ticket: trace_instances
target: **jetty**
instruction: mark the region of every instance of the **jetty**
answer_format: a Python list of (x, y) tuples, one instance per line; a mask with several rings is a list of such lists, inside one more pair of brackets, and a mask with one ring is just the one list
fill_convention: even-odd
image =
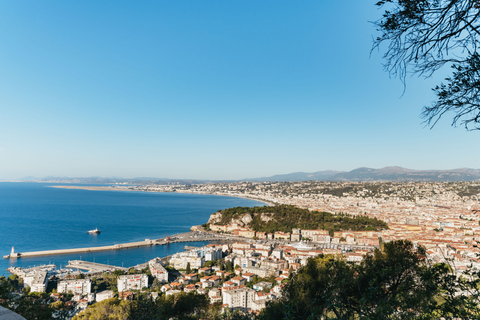
[(156, 245), (165, 245), (170, 243), (185, 242), (210, 241), (232, 240), (222, 235), (218, 235), (196, 231), (194, 232), (189, 232), (169, 237), (156, 239), (145, 239), (145, 241), (134, 242), (117, 244), (104, 246), (67, 249), (50, 250), (27, 252), (14, 252), (13, 247), (11, 254), (2, 257), (6, 259), (13, 258), (31, 257), (79, 253), (83, 253), (104, 251), (108, 251), (140, 247)]
[(128, 268), (119, 267), (111, 265), (103, 264), (92, 262), (80, 260), (71, 260), (67, 266), (66, 267), (70, 268), (74, 268), (91, 272), (108, 272), (118, 270), (126, 271)]

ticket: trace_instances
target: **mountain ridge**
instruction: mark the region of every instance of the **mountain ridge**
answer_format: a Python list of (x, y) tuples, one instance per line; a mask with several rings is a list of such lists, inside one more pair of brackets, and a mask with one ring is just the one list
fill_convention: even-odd
[(480, 180), (480, 169), (464, 168), (441, 170), (418, 170), (405, 168), (398, 166), (390, 166), (377, 169), (365, 167), (361, 167), (348, 171), (327, 170), (311, 172), (296, 172), (284, 174), (279, 174), (267, 177), (251, 178), (233, 180), (193, 179), (177, 179), (146, 177), (129, 178), (113, 177), (108, 177), (104, 178), (100, 177), (53, 177), (51, 176), (42, 178), (26, 177), (16, 181), (24, 181), (66, 183), (118, 184), (194, 184), (215, 183), (254, 182), (284, 182), (307, 181), (365, 181), (420, 182), (428, 182), (432, 181), (447, 182), (470, 181)]
[[(293, 181), (385, 181), (440, 181), (444, 182), (467, 181), (474, 181), (480, 179), (480, 169), (463, 168), (442, 170), (418, 170), (405, 168), (398, 166), (389, 166), (383, 168), (377, 169), (365, 167), (361, 167), (348, 171), (335, 171), (331, 170), (314, 172), (310, 173), (306, 172), (299, 172), (287, 174), (275, 175), (270, 177), (247, 179), (243, 181), (266, 182)], [(281, 178), (289, 178), (282, 181)]]

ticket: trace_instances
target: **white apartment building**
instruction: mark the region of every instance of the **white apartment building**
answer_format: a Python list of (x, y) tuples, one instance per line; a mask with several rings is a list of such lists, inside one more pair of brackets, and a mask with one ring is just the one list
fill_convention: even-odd
[(106, 290), (96, 293), (96, 301), (99, 302), (103, 300), (109, 299), (114, 297), (114, 294), (112, 290)]
[(226, 304), (232, 310), (239, 309), (243, 312), (247, 312), (252, 309), (254, 299), (255, 295), (255, 290), (245, 287), (242, 288), (227, 290), (224, 289), (222, 294), (223, 300), (223, 304)]
[(91, 293), (91, 280), (87, 279), (78, 279), (74, 280), (64, 280), (59, 282), (57, 286), (57, 292), (62, 293), (67, 293), (70, 291), (75, 295), (86, 295), (90, 293)]
[(242, 267), (242, 272), (247, 273), (252, 273), (258, 276), (263, 278), (271, 276), (275, 276), (275, 277), (279, 275), (279, 271), (272, 268), (262, 267), (264, 266), (260, 267)]
[(160, 258), (156, 258), (151, 260), (148, 262), (149, 269), (153, 277), (155, 277), (161, 282), (168, 282), (168, 271), (162, 266)]
[(220, 259), (223, 257), (223, 253), (221, 248), (219, 248), (207, 247), (206, 249), (202, 250), (202, 253), (204, 257), (205, 261), (215, 261)]
[(118, 292), (121, 292), (131, 290), (140, 290), (145, 287), (148, 287), (148, 276), (144, 274), (133, 274), (131, 275), (125, 275), (119, 276), (118, 281), (117, 279)]
[(187, 264), (190, 263), (190, 267), (193, 269), (197, 269), (202, 267), (204, 263), (204, 259), (199, 252), (195, 251), (190, 251), (186, 252), (183, 252), (175, 254), (171, 257), (170, 261), (170, 265), (171, 265), (176, 269), (185, 269), (187, 268)]
[(302, 238), (308, 238), (312, 239), (314, 235), (322, 235), (327, 236), (329, 235), (329, 231), (325, 230), (301, 230), (301, 234)]
[(48, 282), (47, 272), (45, 271), (36, 271), (31, 273), (24, 277), (24, 286), (26, 287), (30, 287), (30, 291), (33, 292), (45, 292)]

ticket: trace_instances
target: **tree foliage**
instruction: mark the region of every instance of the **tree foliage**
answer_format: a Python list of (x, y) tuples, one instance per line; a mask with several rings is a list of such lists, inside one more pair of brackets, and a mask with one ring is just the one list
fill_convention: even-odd
[(360, 264), (354, 264), (333, 256), (322, 256), (311, 260), (293, 276), (285, 288), (281, 299), (269, 304), (262, 312), (259, 318), (263, 320), (272, 319), (343, 319), (448, 319), (456, 318), (465, 319), (480, 318), (480, 311), (478, 304), (478, 278), (458, 278), (446, 264), (429, 265), (425, 256), (425, 250), (421, 247), (415, 249), (411, 242), (402, 240), (386, 243), (383, 251), (377, 249), (374, 254), (365, 257)]
[(8, 279), (2, 276), (0, 279), (0, 305), (13, 311), (19, 314), (28, 320), (36, 320), (51, 319), (54, 311), (52, 307), (47, 304), (48, 296), (46, 293), (40, 293), (34, 292), (21, 295), (18, 294), (18, 280), (16, 276), (10, 276)]
[[(242, 216), (246, 214), (250, 215), (251, 220), (248, 226), (255, 231), (272, 233), (276, 231), (291, 232), (292, 228), (329, 230), (333, 236), (334, 231), (348, 230), (359, 231), (372, 230), (372, 231), (388, 229), (388, 225), (384, 222), (375, 218), (371, 218), (364, 216), (354, 216), (342, 214), (334, 214), (326, 212), (320, 212), (303, 209), (289, 205), (279, 205), (275, 206), (251, 207), (239, 207), (231, 208), (220, 211), (222, 214), (221, 224), (228, 224)], [(265, 218), (266, 216), (268, 221), (266, 223)]]
[(155, 320), (204, 319), (209, 313), (209, 303), (205, 295), (200, 295), (192, 293), (182, 293), (169, 297), (161, 296), (157, 300), (153, 300), (145, 295), (140, 293), (136, 294), (134, 300), (130, 301), (126, 300), (121, 301), (116, 298), (105, 300), (95, 304), (73, 318), (73, 320), (95, 320), (100, 319), (123, 320)]
[(97, 303), (90, 307), (85, 310), (73, 318), (73, 320), (87, 320), (100, 319), (123, 320), (127, 320), (129, 307), (128, 306), (130, 302), (126, 300), (120, 300), (117, 298), (111, 298)]
[(445, 79), (446, 83), (442, 83), (434, 88), (437, 99), (431, 106), (424, 107), (422, 115), (428, 125), (433, 127), (442, 116), (448, 112), (453, 112), (452, 125), (461, 124), (467, 129), (480, 129), (480, 57), (477, 52), (480, 36), (480, 5), (478, 0), (381, 0), (376, 5), (386, 9), (382, 19), (374, 22), (381, 34), (374, 42), (374, 48), (378, 48), (382, 43), (386, 43), (388, 47), (384, 55), (385, 62), (384, 67), (392, 76), (398, 76), (404, 81), (408, 71), (421, 75), (430, 76), (445, 65), (453, 67), (453, 75)]

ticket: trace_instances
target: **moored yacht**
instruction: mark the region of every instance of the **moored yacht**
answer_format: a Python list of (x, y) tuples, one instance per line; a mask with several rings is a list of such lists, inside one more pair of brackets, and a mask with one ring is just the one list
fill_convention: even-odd
[(99, 234), (101, 232), (98, 228), (94, 228), (96, 229), (90, 230), (86, 233), (93, 234)]

